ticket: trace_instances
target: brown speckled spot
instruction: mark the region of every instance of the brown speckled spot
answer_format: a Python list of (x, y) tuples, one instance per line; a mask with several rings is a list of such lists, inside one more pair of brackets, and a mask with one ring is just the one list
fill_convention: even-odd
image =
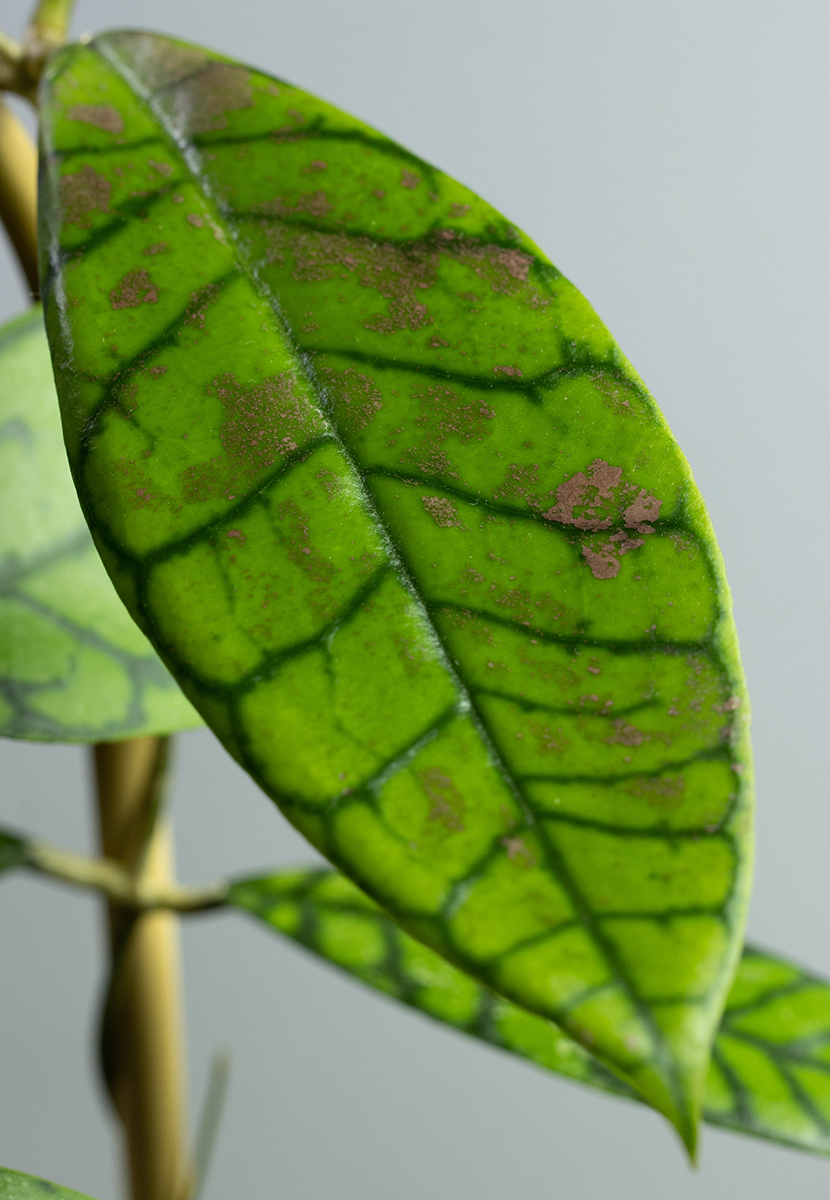
[(219, 436), (226, 457), (190, 466), (182, 473), (184, 499), (201, 501), (217, 495), (234, 496), (248, 486), (250, 481), (263, 475), (310, 437), (324, 429), (322, 419), (306, 398), (298, 390), (295, 378), (287, 373), (276, 374), (251, 387), (240, 384), (232, 373), (217, 376), (205, 389), (206, 395), (218, 397), (225, 413)]
[(421, 182), (420, 177), (407, 170), (402, 170), (402, 176), (400, 182), (402, 187), (412, 190), (416, 190), (419, 186)]
[[(616, 524), (618, 529), (601, 542), (595, 539), (583, 545), (580, 551), (596, 579), (608, 579), (616, 577), (620, 569), (620, 558), (643, 545), (646, 536), (654, 532), (654, 526), (648, 522), (657, 520), (662, 502), (652, 494), (632, 483), (622, 483), (622, 468), (615, 467), (600, 459), (595, 459), (586, 472), (578, 472), (556, 489), (556, 504), (542, 515), (546, 520), (556, 521), (583, 531), (594, 532), (609, 530)], [(637, 494), (635, 499), (622, 508), (633, 492)], [(629, 530), (644, 536), (634, 537)]]
[(608, 505), (603, 503), (613, 501), (622, 476), (622, 468), (613, 467), (603, 460), (597, 459), (590, 464), (587, 473), (579, 472), (558, 487), (556, 493), (556, 504), (543, 514), (546, 519), (559, 522), (584, 530), (601, 530), (609, 528), (613, 522), (611, 514), (606, 515)]
[(466, 810), (466, 804), (461, 793), (449, 775), (442, 768), (432, 767), (417, 772), (417, 776), (432, 806), (427, 819), (439, 822), (448, 830), (452, 832), (464, 831), (465, 827), (463, 818)]
[(293, 204), (279, 196), (258, 206), (258, 210), (266, 214), (284, 217), (301, 214), (306, 214), (319, 219), (323, 218), (333, 211), (333, 206), (328, 200), (325, 190), (319, 189), (317, 191), (301, 194)]
[(218, 300), (221, 289), (218, 284), (209, 284), (193, 292), (187, 307), (183, 321), (183, 326), (192, 326), (200, 330), (206, 330), (206, 310)]
[(623, 514), (623, 519), (626, 526), (641, 533), (653, 533), (653, 526), (647, 522), (657, 520), (662, 503), (663, 502), (642, 488), (633, 503), (626, 508)]
[(162, 102), (174, 124), (182, 133), (195, 134), (217, 131), (227, 127), (227, 113), (252, 108), (254, 102), (249, 70), (241, 65), (211, 61), (197, 75), (183, 80), (177, 88), (167, 93)]
[(495, 416), (494, 411), (484, 399), (475, 401), (463, 397), (448, 385), (439, 383), (418, 383), (412, 386), (411, 401), (420, 403), (420, 412), (413, 422), (422, 434), (421, 442), (405, 450), (401, 457), (401, 465), (410, 466), (427, 475), (442, 475), (450, 479), (459, 480), (459, 472), (454, 467), (446, 451), (446, 442), (452, 438), (464, 445), (474, 439), (481, 441), (491, 433), (489, 423)]
[(64, 224), (77, 224), (81, 228), (87, 228), (91, 226), (90, 214), (95, 211), (108, 214), (112, 187), (110, 182), (90, 165), (86, 163), (77, 173), (64, 175), (60, 182)]
[(110, 105), (98, 105), (76, 104), (66, 114), (68, 120), (80, 122), (92, 125), (114, 135), (120, 135), (124, 130), (124, 124), (123, 117), (117, 109)]
[(523, 500), (530, 507), (537, 510), (542, 506), (536, 493), (539, 487), (539, 464), (531, 464), (523, 465), (512, 463), (506, 468), (505, 481), (494, 490), (494, 496), (499, 499), (516, 500)]
[(142, 252), (143, 256), (154, 256), (166, 252), (169, 248), (167, 243), (163, 242), (159, 242), (146, 247)]
[(686, 784), (684, 776), (680, 774), (673, 776), (643, 777), (632, 782), (625, 790), (630, 794), (638, 798), (645, 799), (649, 806), (662, 812), (671, 812), (677, 810), (683, 803), (685, 798)]
[(332, 368), (323, 368), (322, 374), (328, 386), (330, 399), (338, 419), (352, 432), (358, 432), (372, 422), (377, 414), (383, 407), (380, 390), (370, 378), (353, 368), (337, 371)]
[(136, 268), (124, 275), (119, 283), (110, 293), (111, 307), (115, 310), (137, 307), (143, 303), (156, 303), (158, 299), (158, 290), (146, 269), (142, 268)]
[(500, 838), (501, 844), (504, 848), (510, 861), (523, 861), (525, 866), (529, 869), (537, 865), (537, 858), (527, 845), (521, 835), (507, 836)]
[(449, 214), (450, 218), (457, 219), (464, 217), (471, 209), (471, 204), (451, 203), (449, 209)]
[(650, 736), (621, 718), (613, 722), (614, 733), (606, 740), (609, 745), (617, 744), (627, 747), (637, 747), (651, 740)]
[(456, 506), (447, 497), (429, 496), (423, 496), (422, 501), (424, 509), (432, 518), (436, 525), (442, 528), (466, 528), (460, 517)]

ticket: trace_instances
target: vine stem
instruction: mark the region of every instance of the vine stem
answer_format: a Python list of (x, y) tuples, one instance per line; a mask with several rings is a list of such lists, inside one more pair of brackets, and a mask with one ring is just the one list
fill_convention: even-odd
[[(184, 1041), (177, 916), (166, 910), (139, 911), (112, 901), (108, 903), (112, 970), (102, 1029), (102, 1051), (105, 1079), (125, 1132), (127, 1166), (132, 1200), (184, 1200), (192, 1190), (187, 1146)], [(173, 884), (172, 830), (163, 812), (163, 792), (169, 748), (168, 738), (143, 737), (127, 741), (95, 745), (93, 753), (102, 849), (107, 858), (122, 865), (141, 887), (164, 888)]]

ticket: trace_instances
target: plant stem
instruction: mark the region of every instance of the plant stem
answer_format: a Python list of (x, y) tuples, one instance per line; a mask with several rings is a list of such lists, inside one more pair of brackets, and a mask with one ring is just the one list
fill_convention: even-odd
[[(112, 902), (108, 903), (113, 970), (102, 1030), (104, 1070), (110, 1093), (125, 1130), (131, 1200), (181, 1200), (190, 1192), (186, 1132), (184, 1043), (177, 919), (170, 911), (141, 912)], [(140, 884), (165, 887), (174, 883), (171, 827), (160, 810), (169, 739), (145, 737), (122, 742), (95, 745), (94, 760), (103, 853), (136, 877)]]
[(221, 881), (199, 887), (186, 887), (173, 883), (159, 883), (147, 879), (139, 881), (121, 865), (108, 858), (89, 858), (37, 840), (30, 839), (23, 842), (23, 863), (51, 877), (76, 886), (98, 890), (110, 901), (121, 907), (144, 911), (154, 909), (167, 909), (180, 913), (201, 912), (225, 903), (229, 890), (229, 882)]
[(37, 157), (34, 145), (23, 125), (0, 99), (0, 218), (6, 228), (23, 270), (34, 298), (38, 295), (36, 192), (37, 182)]

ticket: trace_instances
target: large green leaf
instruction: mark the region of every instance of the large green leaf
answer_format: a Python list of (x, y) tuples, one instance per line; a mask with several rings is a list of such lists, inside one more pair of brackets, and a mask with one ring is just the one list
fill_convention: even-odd
[[(516, 1006), (483, 987), (398, 928), (363, 892), (333, 871), (310, 870), (236, 881), (227, 902), (255, 914), (274, 928), (378, 990), (460, 1030), (527, 1059), (558, 1074), (631, 1099), (639, 1096), (579, 1045), (547, 1021)], [(705, 1095), (704, 1117), (710, 1123), (815, 1152), (830, 1153), (830, 986), (790, 963), (753, 948), (745, 948), (715, 1044)]]
[(168, 732), (201, 724), (198, 717), (127, 612), (103, 569), (82, 515), (66, 461), (48, 347), (40, 309), (36, 309), (0, 329), (0, 661), (0, 736), (53, 741), (97, 741)]
[(54, 1200), (89, 1200), (88, 1196), (37, 1177), (0, 1167), (0, 1200), (41, 1200), (45, 1197), (50, 1197)]
[(474, 194), (353, 119), (283, 82), (158, 35), (115, 32), (56, 56), (43, 86), (42, 279), (70, 462), (97, 543), (120, 593), (215, 732), (302, 832), (419, 938), (516, 1002), (558, 1022), (674, 1121), (691, 1147), (714, 1033), (739, 952), (749, 883), (750, 783), (743, 686), (722, 563), (690, 471), (653, 402), (586, 301), (523, 235)]

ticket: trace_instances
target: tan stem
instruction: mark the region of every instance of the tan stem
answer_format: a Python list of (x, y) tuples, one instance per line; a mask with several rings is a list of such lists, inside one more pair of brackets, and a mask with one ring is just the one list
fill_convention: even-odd
[[(103, 1048), (106, 1075), (112, 1098), (125, 1130), (131, 1200), (179, 1200), (187, 1194), (188, 1161), (186, 1136), (184, 1043), (177, 917), (169, 911), (142, 912), (110, 902), (109, 909), (113, 975), (104, 1021)], [(131, 741), (101, 744), (93, 747), (103, 853), (136, 876), (140, 886), (175, 886), (170, 824), (159, 812), (168, 739), (142, 737)]]
[(34, 144), (22, 124), (6, 105), (0, 99), (0, 218), (5, 226), (24, 272), (34, 299), (39, 293), (37, 256), (37, 156)]

